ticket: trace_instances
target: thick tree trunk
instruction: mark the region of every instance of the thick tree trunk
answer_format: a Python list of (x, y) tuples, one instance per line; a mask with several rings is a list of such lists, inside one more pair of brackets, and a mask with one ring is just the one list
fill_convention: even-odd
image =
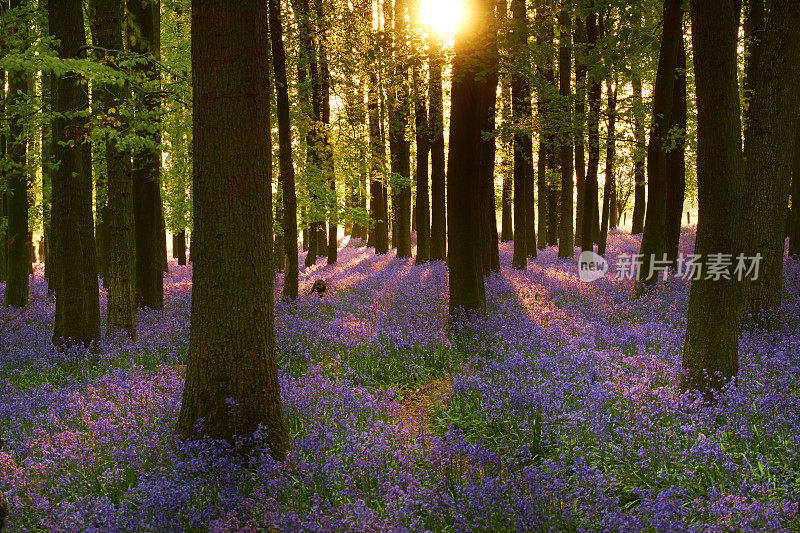
[(783, 279), (783, 265), (785, 245), (785, 217), (792, 175), (794, 154), (797, 150), (795, 132), (798, 103), (800, 96), (800, 4), (791, 0), (772, 0), (758, 55), (760, 63), (753, 66), (752, 89), (749, 110), (749, 121), (744, 137), (745, 185), (743, 251), (748, 258), (760, 254), (762, 259), (757, 279), (749, 278), (745, 282), (744, 301), (745, 311), (755, 317), (763, 310), (776, 310), (780, 308)]
[(631, 233), (634, 235), (643, 233), (646, 207), (646, 169), (645, 165), (646, 159), (646, 143), (642, 105), (642, 81), (638, 73), (634, 73), (632, 81), (634, 112), (634, 138), (635, 142), (634, 155), (634, 208), (632, 218), (632, 228)]
[[(588, 126), (588, 159), (584, 198), (585, 202), (582, 227), (583, 234), (581, 240), (582, 251), (594, 251), (594, 244), (596, 240), (595, 223), (598, 213), (598, 198), (599, 138), (600, 104), (602, 93), (601, 83), (596, 73), (590, 72), (588, 78), (589, 87), (588, 94), (589, 113), (587, 118)], [(596, 49), (598, 36), (597, 15), (591, 12), (587, 18), (587, 55), (593, 54)]]
[[(4, 306), (23, 307), (28, 303), (30, 260), (28, 242), (29, 180), (27, 166), (27, 138), (24, 131), (23, 118), (17, 110), (10, 118), (10, 125), (7, 148), (9, 169), (7, 186), (7, 278), (4, 301)], [(8, 108), (18, 108), (23, 102), (29, 91), (28, 79), (24, 71), (8, 71)], [(10, 5), (19, 17), (25, 4), (24, 0), (12, 0)], [(24, 36), (27, 32), (27, 28), (21, 27), (19, 33)]]
[(795, 118), (793, 135), (795, 144), (795, 148), (793, 156), (793, 163), (791, 193), (792, 204), (791, 213), (789, 243), (789, 255), (796, 258), (800, 258), (800, 113)]
[[(88, 98), (78, 73), (68, 72), (53, 78), (53, 160), (61, 162), (52, 175), (52, 217), (59, 222), (52, 227), (52, 258), (54, 262), (51, 279), (57, 296), (53, 341), (57, 346), (67, 347), (77, 344), (87, 345), (98, 342), (100, 337), (99, 295), (94, 238), (92, 228), (92, 199), (89, 143), (82, 119), (78, 117), (67, 118), (64, 114), (80, 110), (88, 110)], [(58, 54), (59, 58), (71, 58), (76, 56), (79, 49), (86, 44), (82, 6), (80, 0), (50, 2), (48, 15), (50, 32), (59, 41)]]
[(481, 262), (480, 221), (474, 214), (480, 212), (481, 175), (480, 171), (481, 145), (481, 127), (491, 107), (488, 88), (490, 84), (485, 73), (488, 69), (495, 69), (498, 59), (496, 52), (496, 24), (494, 18), (492, 0), (471, 0), (467, 6), (472, 16), (460, 24), (455, 41), (451, 98), (451, 121), (447, 179), (449, 268), (449, 310), (451, 318), (456, 318), (461, 310), (485, 314), (486, 301)]
[(606, 83), (607, 93), (607, 110), (608, 114), (604, 193), (603, 197), (600, 238), (598, 244), (598, 255), (605, 255), (607, 245), (609, 230), (614, 221), (616, 209), (615, 205), (616, 201), (614, 192), (615, 186), (615, 170), (614, 165), (616, 153), (615, 139), (616, 131), (617, 83), (612, 90), (610, 77)]
[(559, 41), (559, 93), (563, 101), (563, 115), (561, 119), (566, 126), (560, 135), (561, 197), (560, 201), (561, 205), (559, 233), (559, 257), (571, 259), (574, 255), (573, 200), (574, 189), (573, 172), (573, 150), (571, 101), (572, 43), (571, 0), (562, 0), (562, 10), (559, 15), (560, 36)]
[(178, 265), (186, 265), (186, 235), (185, 230), (173, 235), (173, 251), (178, 260)]
[[(163, 215), (161, 207), (160, 173), (161, 169), (160, 133), (157, 128), (138, 132), (153, 145), (134, 150), (132, 164), (136, 261), (136, 288), (138, 305), (155, 309), (163, 309), (163, 263), (166, 258), (164, 250)], [(153, 116), (159, 115), (159, 98), (155, 95), (159, 89), (159, 72), (154, 63), (160, 59), (160, 1), (127, 0), (128, 25), (127, 30), (128, 51), (150, 58), (150, 62), (140, 67), (152, 86), (149, 93), (140, 96), (137, 102), (137, 113)]]
[[(192, 4), (192, 57), (194, 97), (194, 165), (193, 188), (195, 230), (193, 239), (199, 253), (193, 270), (192, 331), (187, 364), (186, 384), (176, 430), (183, 438), (194, 438), (198, 421), (202, 419), (202, 435), (232, 440), (237, 436), (249, 436), (263, 424), (272, 457), (283, 461), (290, 441), (282, 410), (274, 342), (273, 305), (273, 275), (271, 267), (271, 187), (265, 187), (263, 174), (269, 150), (268, 105), (267, 5), (261, 0), (242, 0), (233, 4), (222, 0), (194, 0)], [(277, 0), (270, 1), (273, 10), (277, 9)]]
[(294, 167), (292, 157), (292, 147), (290, 113), (286, 67), (286, 57), (283, 42), (283, 33), (279, 0), (269, 0), (269, 24), (272, 58), (276, 92), (276, 112), (278, 121), (280, 182), (283, 199), (283, 217), (282, 224), (284, 235), (285, 264), (284, 269), (284, 284), (281, 298), (285, 301), (295, 301), (298, 296), (298, 259), (297, 208)]
[(428, 39), (429, 55), (429, 77), (430, 111), (429, 123), (431, 156), (431, 260), (445, 260), (447, 256), (446, 209), (446, 181), (444, 127), (444, 112), (442, 78), (442, 70), (444, 61), (440, 37), (433, 35)]
[[(499, 80), (499, 62), (494, 64), (485, 72), (488, 109), (481, 126), (482, 138), (480, 146), (480, 208), (481, 228), (480, 236), (481, 246), (482, 271), (485, 276), (500, 272), (499, 255), (499, 239), (497, 228), (494, 178), (495, 174), (496, 144), (494, 133), (496, 122), (497, 89)], [(494, 48), (490, 52), (497, 55), (496, 41), (493, 41)], [(485, 134), (489, 134), (488, 138), (483, 138)]]
[[(737, 53), (740, 4), (738, 0), (721, 0), (713, 3), (703, 0), (693, 0), (691, 4), (692, 42), (698, 114), (697, 161), (699, 216), (695, 253), (707, 258), (712, 254), (738, 254), (741, 231), (739, 220), (744, 178), (741, 139), (740, 103), (737, 76)], [(687, 372), (681, 379), (681, 389), (697, 389), (707, 393), (711, 390), (720, 388), (738, 372), (738, 342), (741, 313), (741, 283), (733, 279), (706, 280), (704, 276), (691, 283), (686, 336), (683, 354), (683, 365)], [(651, 200), (648, 206), (648, 219), (650, 212)]]
[[(133, 340), (136, 335), (135, 315), (136, 311), (136, 250), (135, 246), (133, 184), (131, 172), (131, 151), (121, 148), (117, 136), (106, 135), (105, 146), (107, 175), (106, 192), (106, 205), (103, 210), (104, 224), (107, 232), (104, 286), (108, 292), (107, 315), (107, 335), (110, 336), (117, 332), (124, 332)], [(91, 26), (96, 45), (107, 50), (122, 50), (124, 45), (123, 34), (123, 22), (124, 6), (122, 0), (92, 0), (94, 15)], [(117, 111), (129, 96), (130, 91), (127, 85), (96, 84), (92, 94), (98, 103), (98, 112), (107, 124), (122, 134), (126, 121)], [(113, 66), (113, 57), (103, 58)]]
[(655, 284), (658, 280), (658, 270), (651, 268), (654, 260), (661, 261), (665, 252), (666, 205), (667, 185), (667, 160), (666, 145), (672, 122), (673, 95), (675, 84), (675, 70), (678, 59), (678, 52), (683, 35), (682, 26), (683, 13), (681, 0), (665, 0), (663, 14), (664, 21), (658, 67), (653, 96), (653, 109), (647, 158), (647, 198), (646, 219), (640, 251), (642, 256), (639, 291), (646, 285)]
[(687, 121), (686, 51), (682, 38), (679, 44), (675, 83), (673, 94), (672, 115), (672, 135), (676, 134), (672, 148), (667, 155), (666, 208), (665, 217), (665, 252), (669, 261), (677, 265), (686, 185), (685, 156), (685, 135)]
[[(514, 120), (517, 125), (513, 140), (514, 146), (514, 250), (512, 266), (518, 269), (526, 269), (530, 249), (536, 256), (536, 247), (529, 244), (528, 220), (533, 214), (532, 195), (528, 194), (528, 186), (532, 179), (532, 138), (525, 126), (532, 114), (530, 86), (520, 65), (516, 65), (511, 77), (512, 109)], [(524, 0), (512, 0), (513, 31), (512, 35), (513, 57), (523, 57), (522, 52), (527, 46), (529, 32), (527, 14)]]
[[(0, 282), (5, 282), (7, 278), (7, 234), (4, 226), (0, 226)], [(6, 111), (5, 107), (6, 101), (6, 74), (4, 70), (0, 70), (0, 120), (6, 120)], [(6, 147), (7, 139), (5, 133), (5, 127), (0, 130), (0, 159), (4, 160), (7, 154)], [(0, 192), (0, 216), (3, 220), (8, 216), (7, 211), (7, 194), (4, 192)], [(6, 8), (4, 1), (0, 1), (0, 15), (3, 14)]]

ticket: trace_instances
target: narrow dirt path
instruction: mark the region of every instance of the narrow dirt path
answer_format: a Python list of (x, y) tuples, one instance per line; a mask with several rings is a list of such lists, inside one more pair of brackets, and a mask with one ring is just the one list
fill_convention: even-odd
[[(452, 376), (431, 380), (416, 390), (405, 391), (400, 401), (400, 408), (395, 415), (395, 420), (402, 428), (408, 432), (408, 436), (413, 437), (421, 435), (428, 438), (432, 433), (431, 423), (433, 414), (446, 403), (452, 390), (453, 380)], [(426, 446), (430, 445), (426, 438)]]

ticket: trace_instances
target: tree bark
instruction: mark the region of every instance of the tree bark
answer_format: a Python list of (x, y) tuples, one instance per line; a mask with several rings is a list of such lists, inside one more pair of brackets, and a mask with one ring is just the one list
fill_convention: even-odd
[[(738, 210), (742, 204), (744, 175), (741, 142), (740, 102), (737, 75), (737, 53), (740, 4), (738, 0), (721, 0), (713, 3), (702, 0), (691, 0), (692, 42), (698, 114), (697, 161), (699, 216), (695, 252), (705, 258), (717, 253), (730, 254), (735, 257), (738, 252), (741, 233)], [(702, 277), (691, 284), (683, 365), (687, 372), (681, 377), (681, 389), (700, 389), (710, 398), (710, 391), (721, 387), (738, 372), (738, 342), (741, 313), (741, 283), (733, 279), (712, 280)]]
[[(499, 62), (495, 62), (484, 73), (486, 80), (485, 86), (488, 109), (481, 124), (480, 165), (480, 208), (481, 228), (480, 232), (482, 271), (485, 276), (500, 272), (499, 255), (499, 239), (497, 227), (494, 178), (495, 174), (496, 142), (494, 133), (496, 124), (497, 89), (499, 81)], [(497, 43), (496, 39), (491, 42), (492, 48), (489, 53), (498, 54)], [(492, 20), (496, 21), (498, 13), (494, 13)]]
[[(53, 77), (53, 160), (61, 162), (52, 175), (52, 217), (59, 222), (52, 227), (52, 257), (54, 262), (51, 281), (56, 288), (56, 306), (53, 342), (60, 347), (67, 348), (72, 345), (87, 345), (98, 342), (100, 337), (99, 294), (92, 219), (92, 196), (89, 143), (82, 119), (74, 115), (74, 111), (87, 111), (89, 104), (87, 94), (80, 76), (73, 71)], [(82, 5), (80, 0), (65, 0), (49, 3), (48, 16), (50, 32), (59, 41), (58, 56), (63, 59), (75, 57), (81, 47), (86, 45)]]
[(148, 58), (148, 64), (139, 67), (152, 85), (147, 92), (138, 97), (136, 113), (153, 117), (153, 127), (137, 132), (140, 136), (146, 138), (151, 145), (134, 151), (132, 168), (134, 208), (136, 262), (136, 287), (138, 305), (155, 309), (163, 309), (163, 263), (166, 259), (164, 251), (163, 215), (161, 205), (161, 193), (160, 180), (161, 164), (159, 102), (158, 94), (160, 77), (154, 62), (160, 60), (160, 2), (156, 0), (127, 0), (127, 40), (128, 50)]
[[(416, 196), (414, 218), (417, 235), (417, 263), (425, 263), (431, 259), (430, 208), (428, 173), (430, 146), (430, 135), (428, 125), (427, 93), (420, 73), (421, 65), (421, 56), (417, 56), (413, 65), (412, 75), (414, 91), (415, 113), (416, 167)], [(417, 0), (412, 10), (413, 22), (418, 22), (421, 2)]]
[(586, 202), (585, 197), (586, 176), (585, 145), (584, 135), (585, 127), (587, 68), (583, 50), (586, 40), (586, 32), (584, 20), (578, 17), (575, 22), (575, 61), (576, 81), (575, 124), (576, 130), (574, 138), (574, 147), (576, 179), (576, 199), (575, 232), (575, 245), (580, 247), (583, 234), (584, 211)]
[(281, 298), (285, 301), (295, 301), (298, 296), (298, 261), (297, 206), (294, 169), (292, 157), (292, 147), (290, 113), (286, 67), (286, 57), (283, 42), (283, 32), (279, 0), (269, 0), (268, 15), (273, 67), (275, 83), (279, 141), (279, 156), (280, 180), (283, 199), (283, 221), (285, 262), (284, 269), (284, 284)]
[[(107, 315), (107, 335), (111, 336), (118, 332), (124, 332), (133, 340), (136, 336), (135, 316), (136, 312), (136, 255), (134, 225), (134, 201), (130, 151), (120, 146), (119, 137), (127, 127), (126, 120), (118, 111), (131, 92), (128, 85), (96, 84), (92, 93), (98, 104), (98, 112), (108, 127), (115, 130), (115, 135), (106, 135), (105, 148), (107, 176), (106, 189), (106, 206), (103, 210), (104, 224), (107, 231), (106, 266), (104, 285), (108, 292)], [(107, 50), (122, 50), (124, 46), (123, 33), (124, 6), (122, 0), (93, 0), (91, 5), (94, 15), (91, 26), (96, 45)], [(115, 63), (114, 58), (109, 54), (101, 57), (106, 64), (113, 67)]]
[[(193, 239), (199, 253), (194, 265), (191, 319), (192, 331), (187, 364), (186, 384), (176, 430), (182, 438), (194, 438), (198, 421), (202, 419), (202, 435), (233, 441), (237, 436), (248, 437), (263, 424), (272, 457), (283, 461), (290, 441), (282, 410), (275, 352), (273, 314), (273, 276), (271, 264), (271, 188), (265, 184), (263, 174), (270, 148), (268, 125), (268, 6), (261, 0), (245, 0), (231, 4), (222, 0), (192, 0), (192, 51), (194, 114), (194, 164), (193, 189), (195, 230)], [(277, 10), (277, 0), (270, 1), (271, 7)]]
[(470, 0), (466, 6), (471, 14), (470, 18), (462, 21), (456, 34), (451, 96), (451, 121), (447, 179), (449, 268), (449, 315), (455, 319), (461, 311), (485, 313), (486, 301), (481, 261), (480, 220), (473, 215), (480, 212), (480, 188), (481, 127), (490, 111), (490, 104), (487, 87), (490, 83), (484, 73), (497, 67), (498, 55), (492, 51), (496, 48), (496, 27), (493, 14), (494, 1), (490, 0)]
[(795, 118), (793, 135), (795, 144), (793, 163), (791, 196), (792, 204), (791, 211), (789, 245), (789, 256), (796, 258), (800, 258), (800, 113)]
[(759, 63), (753, 66), (752, 92), (749, 109), (749, 122), (744, 136), (745, 184), (743, 251), (748, 258), (760, 254), (762, 258), (758, 279), (746, 279), (744, 301), (745, 311), (755, 317), (763, 310), (776, 310), (780, 308), (783, 279), (783, 264), (785, 245), (785, 217), (791, 181), (794, 154), (797, 150), (795, 132), (797, 105), (800, 97), (800, 4), (791, 0), (772, 0), (762, 39), (760, 43)]
[(683, 13), (681, 0), (664, 0), (663, 28), (658, 67), (653, 96), (653, 108), (647, 159), (647, 203), (645, 224), (640, 252), (642, 256), (639, 290), (645, 285), (655, 284), (658, 280), (658, 271), (651, 268), (652, 260), (662, 260), (665, 248), (667, 177), (667, 160), (666, 145), (672, 122), (672, 107), (675, 82), (675, 71), (680, 43), (683, 37), (682, 26)]
[(511, 87), (511, 77), (505, 72), (501, 78), (501, 92), (503, 128), (501, 132), (502, 154), (502, 195), (501, 233), (500, 240), (504, 242), (514, 241), (513, 217), (514, 171), (513, 152), (514, 154), (513, 136), (510, 132), (513, 128), (513, 119)]

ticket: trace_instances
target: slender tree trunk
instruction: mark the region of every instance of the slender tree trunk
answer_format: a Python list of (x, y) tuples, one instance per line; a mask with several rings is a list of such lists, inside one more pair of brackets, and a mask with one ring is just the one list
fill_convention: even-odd
[(445, 260), (447, 255), (446, 210), (446, 181), (444, 127), (444, 113), (442, 79), (442, 70), (444, 62), (440, 36), (433, 35), (428, 38), (429, 56), (429, 82), (430, 104), (429, 128), (431, 139), (431, 260)]
[[(481, 228), (480, 236), (481, 246), (482, 271), (485, 276), (500, 272), (499, 255), (499, 239), (497, 228), (494, 177), (495, 173), (496, 143), (494, 133), (496, 122), (497, 91), (499, 79), (499, 62), (495, 62), (485, 73), (488, 108), (481, 125), (482, 139), (480, 146), (480, 208)], [(496, 40), (492, 43), (495, 48), (490, 51), (494, 56), (498, 54)], [(488, 138), (482, 138), (488, 134)]]
[(491, 107), (488, 88), (490, 82), (484, 74), (487, 68), (494, 69), (498, 59), (496, 51), (496, 28), (492, 0), (471, 0), (466, 7), (471, 11), (470, 22), (461, 24), (455, 40), (455, 56), (453, 62), (450, 141), (449, 146), (447, 192), (448, 204), (449, 290), (450, 294), (449, 309), (451, 318), (456, 318), (460, 310), (485, 314), (486, 306), (485, 290), (481, 264), (480, 221), (474, 214), (480, 212), (480, 188), (481, 128)]
[(674, 139), (674, 145), (667, 155), (666, 211), (665, 216), (665, 251), (670, 262), (677, 265), (678, 253), (686, 185), (685, 158), (685, 134), (687, 123), (686, 52), (682, 38), (679, 44), (677, 67), (672, 107), (672, 135), (678, 134)]
[(617, 86), (616, 81), (612, 91), (611, 81), (609, 77), (606, 85), (607, 91), (608, 115), (605, 176), (604, 193), (602, 205), (602, 212), (600, 237), (598, 245), (598, 255), (604, 255), (606, 251), (609, 229), (613, 222), (615, 213), (611, 212), (616, 210), (614, 205), (616, 201), (614, 193), (615, 181), (614, 169), (615, 151), (615, 141), (617, 94)]
[[(53, 134), (53, 160), (61, 162), (52, 175), (52, 217), (59, 222), (52, 227), (53, 282), (57, 296), (53, 343), (65, 347), (77, 344), (87, 345), (98, 342), (100, 337), (99, 292), (95, 255), (95, 244), (92, 230), (91, 183), (89, 144), (81, 117), (66, 115), (78, 110), (88, 110), (88, 98), (78, 73), (68, 72), (54, 77), (52, 108), (55, 115), (52, 122)], [(71, 58), (76, 56), (79, 49), (86, 44), (82, 6), (80, 0), (66, 0), (50, 3), (48, 12), (50, 33), (61, 43), (57, 49), (59, 58)]]
[[(263, 172), (271, 149), (268, 130), (269, 96), (267, 37), (268, 7), (262, 0), (242, 0), (233, 4), (220, 0), (192, 0), (192, 55), (194, 99), (194, 167), (193, 186), (195, 242), (199, 252), (193, 270), (192, 331), (187, 364), (186, 384), (176, 430), (182, 438), (194, 438), (198, 421), (202, 420), (202, 435), (233, 440), (238, 436), (249, 436), (263, 424), (272, 457), (283, 460), (289, 447), (289, 437), (282, 410), (276, 362), (273, 316), (273, 274), (271, 266), (271, 187), (265, 186)], [(277, 10), (277, 0), (269, 2)]]
[[(539, 148), (537, 166), (537, 191), (538, 241), (534, 238), (538, 249), (545, 249), (548, 243), (550, 213), (548, 208), (550, 202), (548, 161), (551, 157), (552, 147), (552, 137), (549, 132), (550, 122), (549, 116), (551, 103), (547, 94), (554, 81), (552, 66), (552, 58), (548, 55), (541, 64), (537, 67), (539, 75), (546, 87), (539, 87), (537, 91), (537, 112), (539, 119)], [(549, 19), (549, 11), (545, 0), (537, 0), (535, 26), (537, 38), (537, 44), (544, 49), (554, 41), (552, 23)], [(533, 208), (533, 201), (528, 204)]]
[(643, 233), (646, 207), (646, 147), (646, 143), (642, 105), (642, 81), (640, 75), (635, 71), (632, 80), (634, 115), (634, 138), (635, 142), (634, 155), (634, 208), (632, 218), (632, 228), (631, 233), (634, 235)]
[(501, 133), (502, 159), (502, 194), (501, 198), (502, 208), (500, 241), (507, 242), (514, 240), (513, 219), (513, 196), (514, 192), (513, 169), (513, 136), (508, 133), (513, 125), (513, 120), (511, 86), (511, 77), (505, 72), (501, 78), (501, 93), (503, 129)]
[[(588, 96), (589, 113), (588, 118), (588, 159), (584, 198), (585, 202), (582, 227), (583, 234), (581, 240), (582, 251), (594, 251), (594, 245), (596, 241), (595, 226), (598, 210), (598, 181), (599, 159), (599, 137), (600, 103), (602, 92), (601, 82), (596, 73), (589, 72), (588, 81), (589, 85)], [(598, 35), (598, 25), (596, 13), (590, 13), (587, 18), (587, 57), (596, 51)]]
[(663, 14), (664, 21), (656, 82), (654, 89), (652, 121), (651, 125), (647, 159), (647, 177), (648, 185), (646, 220), (640, 252), (643, 255), (639, 279), (646, 285), (652, 285), (658, 281), (658, 271), (650, 267), (653, 260), (662, 260), (665, 249), (667, 161), (666, 144), (672, 123), (672, 107), (675, 82), (675, 70), (678, 59), (678, 52), (682, 35), (682, 21), (683, 17), (682, 0), (665, 0)]
[[(143, 131), (138, 134), (147, 139), (152, 145), (134, 151), (132, 168), (134, 209), (136, 264), (136, 288), (138, 305), (163, 310), (163, 263), (166, 259), (164, 242), (160, 179), (161, 164), (160, 137), (159, 127)], [(127, 0), (128, 25), (127, 30), (127, 42), (129, 51), (148, 57), (148, 63), (140, 67), (151, 84), (150, 92), (139, 97), (137, 104), (137, 113), (154, 117), (158, 115), (160, 103), (158, 96), (160, 76), (155, 64), (160, 58), (160, 1)], [(160, 124), (160, 119), (155, 119), (156, 124)]]
[(561, 190), (561, 215), (559, 237), (559, 257), (570, 258), (574, 256), (573, 199), (574, 190), (573, 169), (572, 111), (570, 105), (572, 62), (572, 43), (571, 0), (562, 0), (562, 9), (559, 15), (560, 36), (559, 41), (559, 93), (563, 101), (564, 115), (562, 119), (566, 125), (566, 131), (562, 131), (560, 136)]
[[(695, 252), (705, 258), (718, 253), (737, 255), (741, 233), (738, 210), (742, 204), (744, 179), (741, 140), (740, 104), (737, 74), (737, 53), (740, 4), (738, 0), (721, 0), (713, 3), (702, 0), (692, 0), (691, 5), (692, 36), (698, 119), (697, 164), (699, 215)], [(683, 366), (688, 370), (681, 378), (681, 389), (697, 389), (705, 392), (720, 388), (738, 372), (738, 341), (741, 316), (741, 283), (733, 279), (706, 280), (704, 276), (691, 283), (686, 336), (683, 354)], [(648, 204), (648, 219), (653, 201)]]
[[(4, 301), (4, 306), (24, 307), (28, 302), (30, 261), (28, 241), (29, 190), (30, 186), (27, 167), (27, 137), (24, 131), (22, 114), (18, 110), (11, 116), (7, 150), (10, 169), (8, 173), (7, 195), (7, 278)], [(19, 108), (29, 91), (28, 79), (24, 71), (8, 71), (8, 108)], [(17, 16), (21, 16), (22, 8), (26, 8), (24, 0), (12, 0), (10, 6)], [(18, 30), (23, 39), (28, 30), (20, 24)]]
[(183, 230), (173, 236), (173, 249), (174, 253), (178, 260), (178, 265), (186, 265), (186, 235), (185, 230)]
[(760, 63), (753, 66), (752, 93), (749, 110), (749, 121), (744, 137), (745, 185), (743, 251), (749, 258), (759, 254), (763, 258), (757, 279), (749, 278), (745, 282), (744, 301), (745, 311), (755, 317), (763, 310), (779, 310), (781, 303), (785, 241), (785, 217), (791, 181), (794, 154), (797, 150), (795, 132), (798, 104), (800, 98), (800, 4), (790, 0), (772, 0), (758, 54)]
[(286, 57), (283, 42), (283, 32), (280, 8), (280, 0), (269, 0), (268, 14), (271, 46), (276, 95), (276, 112), (278, 121), (280, 181), (283, 200), (283, 217), (282, 224), (284, 235), (285, 264), (284, 269), (284, 285), (282, 291), (282, 301), (295, 301), (298, 296), (298, 276), (297, 206), (294, 169), (292, 157), (292, 146), (290, 116), (290, 109), (286, 68)]
[[(512, 267), (526, 270), (528, 253), (531, 248), (528, 243), (528, 220), (533, 211), (532, 198), (528, 193), (528, 185), (531, 180), (532, 168), (532, 141), (530, 133), (524, 129), (532, 114), (530, 85), (526, 79), (522, 64), (518, 64), (512, 73), (511, 81), (512, 103), (514, 120), (517, 125), (513, 140), (514, 148), (514, 249)], [(527, 14), (524, 0), (512, 0), (513, 31), (511, 36), (513, 49), (512, 57), (523, 57), (521, 52), (527, 47), (529, 34)], [(534, 256), (537, 255), (533, 246)]]
[(578, 17), (575, 22), (575, 63), (576, 79), (575, 124), (576, 130), (574, 140), (575, 146), (574, 150), (576, 178), (576, 192), (575, 245), (580, 247), (583, 234), (583, 222), (584, 218), (586, 177), (585, 144), (584, 136), (585, 126), (587, 69), (583, 50), (586, 40), (586, 32), (584, 20)]
[[(98, 112), (107, 124), (115, 128), (117, 135), (106, 135), (105, 148), (107, 174), (106, 195), (106, 207), (103, 211), (104, 225), (107, 230), (107, 250), (104, 286), (108, 292), (107, 315), (107, 336), (118, 332), (124, 332), (133, 340), (136, 336), (135, 316), (136, 312), (136, 250), (135, 245), (133, 183), (131, 172), (131, 152), (120, 146), (118, 138), (127, 126), (126, 121), (117, 111), (129, 96), (130, 91), (127, 85), (96, 84), (93, 93), (99, 107)], [(97, 46), (109, 50), (122, 50), (124, 45), (123, 32), (123, 22), (124, 6), (122, 0), (93, 0), (91, 5), (94, 12), (91, 28)], [(108, 56), (102, 59), (113, 67), (113, 57)]]

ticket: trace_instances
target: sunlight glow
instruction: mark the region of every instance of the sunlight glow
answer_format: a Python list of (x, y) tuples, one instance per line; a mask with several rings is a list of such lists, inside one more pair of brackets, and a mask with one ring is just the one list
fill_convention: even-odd
[(463, 14), (463, 6), (460, 0), (422, 0), (421, 13), (424, 24), (429, 28), (437, 32), (442, 36), (454, 34), (457, 26)]

